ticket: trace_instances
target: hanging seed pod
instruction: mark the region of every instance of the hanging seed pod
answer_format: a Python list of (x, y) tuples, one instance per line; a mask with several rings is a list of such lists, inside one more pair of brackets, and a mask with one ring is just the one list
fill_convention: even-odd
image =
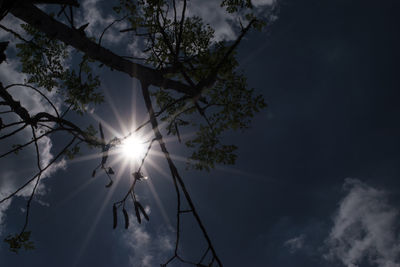
[(99, 128), (102, 144), (103, 142), (103, 148), (104, 146), (105, 140), (103, 131), (102, 126), (101, 122), (100, 124), (99, 122)]
[(117, 226), (117, 208), (114, 203), (113, 208), (113, 228), (114, 230)]
[(137, 202), (137, 204), (140, 210), (144, 216), (147, 221), (149, 221), (149, 218), (146, 212), (145, 211), (145, 210), (141, 204), (139, 203), (141, 202)]
[(109, 184), (105, 185), (106, 188), (108, 188), (112, 186), (113, 182), (114, 181), (110, 180)]
[(128, 229), (129, 225), (129, 219), (128, 214), (125, 208), (123, 208), (123, 213), (125, 221), (125, 229)]
[(103, 154), (101, 164), (103, 167), (104, 165), (107, 161), (108, 157), (108, 151), (110, 147), (109, 145), (105, 145), (103, 148)]
[(139, 224), (141, 224), (141, 219), (138, 205), (136, 204), (139, 202), (135, 202), (134, 205), (135, 209), (135, 213)]
[(176, 132), (178, 139), (178, 140), (181, 144), (181, 139), (178, 127), (177, 123), (174, 124)]
[(107, 145), (105, 144), (105, 140), (103, 131), (101, 123), (99, 123), (99, 129), (101, 138), (102, 146), (102, 150), (103, 154), (101, 164), (103, 167), (106, 162), (108, 157), (108, 151), (110, 147), (107, 143)]

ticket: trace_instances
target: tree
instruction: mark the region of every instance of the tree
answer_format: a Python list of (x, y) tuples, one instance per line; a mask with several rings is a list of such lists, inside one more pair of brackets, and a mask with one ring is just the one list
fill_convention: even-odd
[[(114, 228), (117, 227), (119, 214), (123, 216), (126, 229), (130, 223), (126, 204), (131, 198), (138, 223), (149, 217), (142, 205), (136, 198), (135, 185), (145, 177), (141, 169), (154, 142), (158, 142), (168, 164), (177, 198), (175, 247), (171, 257), (164, 263), (164, 267), (174, 260), (200, 266), (205, 264), (223, 266), (221, 261), (205, 228), (182, 178), (168, 151), (162, 135), (174, 135), (181, 142), (181, 133), (188, 129), (196, 129), (196, 135), (183, 143), (192, 152), (188, 160), (189, 166), (199, 170), (210, 170), (217, 164), (235, 164), (235, 145), (227, 145), (222, 142), (224, 133), (233, 130), (242, 130), (248, 128), (254, 114), (266, 106), (262, 97), (247, 87), (246, 79), (239, 69), (235, 56), (238, 45), (251, 29), (262, 30), (268, 17), (261, 18), (250, 0), (222, 0), (220, 6), (235, 20), (236, 39), (229, 41), (217, 40), (213, 28), (199, 17), (188, 14), (189, 6), (188, 0), (119, 0), (112, 12), (118, 17), (104, 29), (100, 36), (89, 36), (85, 30), (89, 24), (78, 25), (74, 15), (79, 9), (79, 3), (74, 0), (27, 1), (4, 0), (0, 7), (0, 20), (11, 14), (24, 22), (21, 26), (24, 32), (20, 34), (16, 30), (0, 25), (3, 30), (12, 34), (18, 41), (16, 47), (22, 73), (28, 75), (24, 83), (4, 85), (0, 83), (1, 113), (3, 117), (0, 121), (0, 140), (8, 140), (19, 133), (29, 131), (32, 138), (24, 143), (16, 145), (0, 155), (3, 158), (31, 146), (35, 148), (37, 172), (16, 190), (0, 201), (5, 202), (27, 188), (31, 190), (27, 200), (25, 222), (20, 232), (5, 239), (12, 251), (18, 251), (21, 247), (32, 248), (28, 228), (30, 206), (42, 176), (62, 157), (74, 158), (84, 143), (95, 149), (101, 149), (101, 159), (99, 165), (93, 170), (92, 177), (100, 170), (110, 179), (106, 187), (112, 186), (114, 171), (108, 160), (109, 154), (131, 135), (142, 130), (147, 125), (151, 126), (154, 136), (148, 140), (148, 146), (139, 167), (133, 174), (133, 182), (122, 199), (113, 205)], [(101, 79), (96, 72), (105, 67), (127, 74), (140, 82), (148, 120), (131, 133), (106, 141), (101, 122), (98, 127), (89, 126), (85, 130), (74, 121), (73, 114), (86, 115), (89, 105), (102, 103), (103, 97), (98, 91)], [(192, 213), (207, 243), (203, 256), (198, 262), (185, 259), (179, 252), (181, 229), (180, 217), (185, 213)], [(101, 45), (104, 36), (116, 23), (123, 23), (128, 26), (119, 33), (139, 40), (141, 57), (123, 57)], [(12, 94), (13, 87), (25, 87), (45, 100), (52, 109), (34, 112), (23, 106)], [(42, 138), (48, 138), (60, 132), (69, 136), (70, 140), (52, 159), (44, 164), (39, 143)], [(1, 42), (0, 59), (5, 65), (8, 42)], [(55, 93), (67, 105), (61, 106), (56, 104), (48, 94)], [(35, 4), (54, 4), (46, 10), (57, 13), (46, 13)], [(182, 201), (187, 202), (189, 209), (183, 209)]]

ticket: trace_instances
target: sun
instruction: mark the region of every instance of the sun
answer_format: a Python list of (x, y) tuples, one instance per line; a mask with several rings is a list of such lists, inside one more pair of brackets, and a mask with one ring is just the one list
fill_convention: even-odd
[(121, 145), (121, 151), (124, 157), (130, 160), (132, 160), (141, 161), (144, 156), (146, 152), (146, 143), (142, 139), (137, 136), (130, 136), (123, 141)]

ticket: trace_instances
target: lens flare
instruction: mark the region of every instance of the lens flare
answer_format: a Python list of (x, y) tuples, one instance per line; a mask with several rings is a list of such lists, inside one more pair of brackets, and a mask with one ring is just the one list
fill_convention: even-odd
[(124, 156), (129, 159), (138, 161), (142, 160), (143, 156), (145, 155), (146, 149), (146, 144), (141, 139), (136, 136), (130, 136), (122, 142), (122, 146), (121, 149)]

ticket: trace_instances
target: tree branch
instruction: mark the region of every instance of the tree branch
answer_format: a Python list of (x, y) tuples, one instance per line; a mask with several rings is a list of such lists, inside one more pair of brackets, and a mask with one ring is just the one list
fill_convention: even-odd
[(43, 168), (42, 168), (41, 172), (40, 172), (36, 174), (25, 183), (12, 193), (6, 197), (0, 200), (0, 204), (16, 195), (18, 193), (34, 180), (43, 172), (47, 170), (55, 161), (57, 161), (60, 156), (72, 145), (76, 139), (76, 137), (73, 137), (73, 138), (47, 165)]
[[(143, 81), (141, 85), (143, 97), (150, 117), (152, 126), (155, 136), (159, 143), (161, 149), (166, 159), (173, 179), (174, 185), (176, 189), (178, 198), (178, 210), (177, 208), (178, 223), (180, 222), (179, 218), (180, 204), (180, 200), (178, 184), (181, 189), (194, 216), (201, 230), (203, 235), (206, 240), (214, 258), (220, 267), (224, 266), (223, 265), (217, 254), (215, 249), (210, 238), (196, 209), (188, 191), (175, 165), (172, 160), (164, 142), (160, 131), (158, 127), (158, 123), (156, 118), (154, 114), (154, 110), (151, 101), (150, 94), (148, 88), (150, 83), (143, 83)], [(175, 257), (177, 257), (177, 246), (176, 244), (175, 253)], [(177, 232), (180, 231), (178, 227)], [(177, 233), (177, 239), (179, 236)]]
[(125, 73), (140, 80), (152, 81), (149, 84), (162, 88), (174, 90), (178, 92), (190, 95), (194, 95), (195, 93), (194, 89), (190, 86), (174, 80), (164, 78), (162, 72), (153, 69), (131, 61), (117, 55), (87, 38), (82, 32), (76, 29), (73, 29), (62, 23), (56, 20), (39, 9), (32, 4), (27, 3), (13, 8), (10, 12), (15, 16), (41, 31), (48, 35), (51, 38), (55, 38), (81, 51), (86, 54), (92, 59), (101, 62), (111, 68)]

